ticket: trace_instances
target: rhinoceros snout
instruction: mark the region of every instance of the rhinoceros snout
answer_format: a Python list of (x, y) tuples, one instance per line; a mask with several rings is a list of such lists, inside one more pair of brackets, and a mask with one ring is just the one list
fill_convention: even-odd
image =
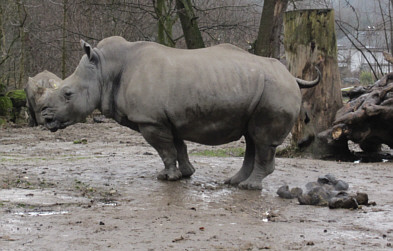
[(45, 126), (52, 132), (53, 132), (57, 131), (60, 127), (60, 123), (52, 118), (45, 118)]
[(47, 124), (48, 125), (53, 123), (54, 122), (53, 118), (45, 118), (45, 124)]
[(58, 130), (59, 128), (59, 123), (58, 121), (54, 119), (54, 117), (52, 113), (49, 113), (47, 109), (42, 109), (42, 110), (41, 114), (44, 119), (45, 125), (50, 131), (54, 132)]

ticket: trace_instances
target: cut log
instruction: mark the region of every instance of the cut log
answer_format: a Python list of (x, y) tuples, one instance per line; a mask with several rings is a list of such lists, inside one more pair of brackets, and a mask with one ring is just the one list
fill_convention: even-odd
[[(385, 144), (393, 149), (393, 73), (389, 73), (373, 85), (352, 90), (349, 94), (351, 98), (337, 113), (332, 127), (323, 132), (318, 135), (319, 138), (329, 145), (336, 147), (342, 147), (349, 140), (358, 144), (363, 151), (370, 153), (378, 152), (381, 148), (381, 144)], [(356, 93), (351, 95), (352, 91)]]

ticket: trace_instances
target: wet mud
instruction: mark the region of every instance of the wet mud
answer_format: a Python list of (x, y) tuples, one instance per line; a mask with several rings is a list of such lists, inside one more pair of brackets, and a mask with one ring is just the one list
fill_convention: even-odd
[[(222, 181), (237, 172), (242, 163), (242, 157), (214, 157), (202, 156), (196, 153), (224, 148), (232, 149), (245, 146), (242, 140), (225, 146), (214, 147), (188, 143), (191, 160), (197, 171), (190, 179), (173, 182), (157, 181), (156, 174), (164, 167), (159, 156), (138, 134), (113, 122), (96, 124), (78, 124), (54, 133), (41, 128), (6, 128), (0, 130), (0, 250), (264, 250), (393, 250), (393, 184), (392, 163), (353, 163), (291, 158), (276, 158), (276, 171), (263, 181), (263, 191), (248, 191), (224, 185)], [(310, 180), (314, 180), (328, 172), (345, 180), (353, 190), (367, 193), (370, 201), (376, 202), (374, 206), (361, 206), (355, 210), (299, 205), (297, 199), (282, 199), (275, 192), (283, 185), (302, 188)]]

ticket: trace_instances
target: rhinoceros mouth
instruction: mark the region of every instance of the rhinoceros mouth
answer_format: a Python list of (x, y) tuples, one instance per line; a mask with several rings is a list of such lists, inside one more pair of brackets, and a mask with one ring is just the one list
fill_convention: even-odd
[(55, 132), (60, 129), (63, 129), (74, 123), (72, 121), (66, 122), (61, 122), (57, 120), (51, 119), (45, 119), (45, 124), (47, 129), (48, 128), (51, 132)]
[(56, 132), (59, 128), (60, 130), (60, 122), (56, 120), (46, 118), (45, 121), (45, 126), (52, 132)]

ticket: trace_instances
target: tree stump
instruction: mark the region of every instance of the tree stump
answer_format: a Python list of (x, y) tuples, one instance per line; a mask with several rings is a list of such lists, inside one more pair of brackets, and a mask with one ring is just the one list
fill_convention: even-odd
[(304, 79), (311, 79), (315, 78), (316, 72), (314, 68), (316, 66), (321, 70), (322, 76), (320, 83), (314, 88), (302, 90), (303, 98), (302, 109), (298, 119), (292, 131), (293, 138), (293, 142), (303, 151), (310, 154), (315, 158), (321, 158), (330, 157), (342, 151), (342, 149), (333, 148), (318, 139), (317, 135), (331, 126), (334, 120), (336, 112), (342, 107), (341, 84), (337, 60), (337, 49), (335, 32), (334, 27), (334, 10), (324, 9), (322, 10), (301, 10), (286, 12), (284, 16), (284, 43), (289, 71), (296, 77)]
[(377, 153), (381, 148), (381, 144), (385, 144), (393, 149), (393, 73), (389, 73), (373, 85), (368, 87), (357, 87), (351, 90), (348, 94), (350, 98), (349, 102), (342, 107), (337, 113), (332, 127), (319, 134), (319, 138), (332, 147), (337, 147), (342, 148), (349, 139), (358, 144), (363, 151), (369, 153)]

